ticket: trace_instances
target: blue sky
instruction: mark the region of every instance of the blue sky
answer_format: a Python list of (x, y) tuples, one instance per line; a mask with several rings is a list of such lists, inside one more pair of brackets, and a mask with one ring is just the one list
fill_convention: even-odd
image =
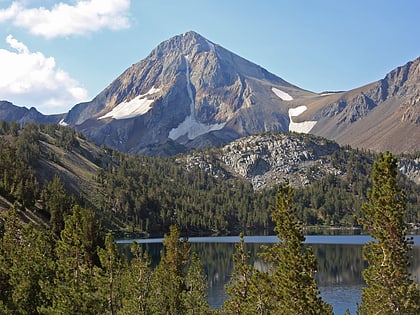
[(146, 57), (157, 44), (174, 36), (193, 29), (211, 41), (263, 67), (293, 84), (315, 92), (330, 90), (348, 90), (381, 79), (392, 69), (420, 56), (420, 1), (360, 0), (347, 1), (327, 0), (267, 0), (263, 1), (193, 0), (68, 0), (56, 1), (20, 0), (16, 1), (0, 0), (0, 100), (8, 100), (19, 106), (34, 107), (46, 114), (65, 112), (77, 103), (92, 99), (128, 67)]

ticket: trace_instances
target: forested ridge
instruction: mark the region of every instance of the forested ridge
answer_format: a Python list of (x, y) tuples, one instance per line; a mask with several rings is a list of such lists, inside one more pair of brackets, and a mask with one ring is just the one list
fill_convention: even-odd
[[(208, 149), (200, 153), (216, 165), (211, 173), (198, 167), (186, 167), (181, 156), (165, 158), (124, 154), (106, 147), (99, 148), (85, 140), (83, 135), (70, 128), (56, 125), (45, 125), (27, 124), (23, 128), (14, 123), (0, 122), (0, 206), (6, 210), (13, 204), (17, 204), (17, 211), (25, 220), (52, 225), (63, 226), (63, 217), (75, 203), (94, 210), (107, 229), (112, 229), (119, 235), (128, 234), (140, 236), (161, 236), (169, 230), (169, 226), (176, 224), (187, 235), (216, 235), (237, 234), (242, 231), (249, 233), (270, 233), (274, 227), (268, 208), (274, 201), (276, 187), (255, 191), (249, 181), (239, 176), (219, 174), (217, 170), (220, 148)], [(351, 227), (358, 226), (357, 219), (360, 215), (360, 206), (366, 199), (366, 192), (370, 186), (369, 178), (375, 154), (346, 147), (335, 151), (327, 157), (344, 176), (329, 174), (319, 178), (316, 167), (308, 171), (308, 176), (314, 176), (311, 184), (296, 188), (294, 200), (298, 216), (306, 226), (340, 226)], [(420, 187), (401, 175), (398, 182), (406, 190), (408, 197), (406, 222), (419, 222), (419, 209)]]

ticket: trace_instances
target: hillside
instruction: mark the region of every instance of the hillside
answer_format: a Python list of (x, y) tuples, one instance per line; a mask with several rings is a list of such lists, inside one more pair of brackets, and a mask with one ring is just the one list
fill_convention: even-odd
[[(178, 224), (187, 234), (224, 234), (237, 233), (241, 230), (257, 232), (272, 229), (269, 208), (273, 204), (277, 184), (287, 178), (296, 189), (297, 211), (306, 225), (329, 225), (354, 226), (358, 210), (365, 197), (369, 184), (370, 170), (375, 156), (370, 153), (340, 147), (332, 141), (310, 135), (278, 133), (269, 133), (242, 138), (222, 147), (169, 158), (160, 158), (127, 155), (105, 147), (98, 147), (70, 128), (53, 125), (40, 125), (28, 124), (21, 130), (17, 124), (1, 122), (0, 127), (0, 175), (0, 209), (4, 211), (17, 202), (22, 219), (48, 225), (51, 218), (51, 211), (48, 207), (51, 191), (58, 191), (69, 208), (62, 211), (69, 213), (73, 204), (77, 203), (95, 210), (106, 226), (120, 233), (133, 233), (146, 236), (161, 235), (172, 224)], [(409, 222), (418, 222), (419, 184), (419, 155), (401, 158), (400, 168), (406, 174), (400, 179), (409, 196)], [(56, 177), (62, 182), (66, 192), (50, 188)], [(70, 202), (65, 195), (73, 196)]]

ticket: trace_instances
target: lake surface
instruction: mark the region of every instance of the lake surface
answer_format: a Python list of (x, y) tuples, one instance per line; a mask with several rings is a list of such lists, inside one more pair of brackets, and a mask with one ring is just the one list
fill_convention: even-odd
[[(371, 240), (370, 236), (360, 235), (339, 235), (335, 236), (317, 235), (306, 236), (306, 243), (311, 246), (317, 258), (318, 264), (317, 283), (323, 299), (334, 307), (334, 313), (343, 315), (348, 307), (352, 315), (356, 313), (357, 303), (360, 303), (361, 288), (364, 284), (362, 272), (365, 267), (362, 251), (363, 244)], [(224, 286), (231, 276), (233, 268), (232, 256), (235, 252), (235, 243), (239, 242), (239, 237), (192, 237), (187, 240), (191, 243), (192, 248), (201, 258), (208, 279), (208, 301), (214, 308), (219, 308), (226, 298)], [(245, 236), (246, 250), (251, 252), (251, 263), (260, 268), (264, 268), (265, 264), (258, 256), (261, 244), (273, 244), (279, 240), (274, 236)], [(414, 243), (412, 263), (410, 272), (416, 279), (420, 279), (420, 236), (416, 234), (413, 238)], [(155, 261), (159, 261), (159, 256), (162, 245), (162, 239), (141, 239), (136, 241), (143, 244), (144, 248)], [(124, 250), (129, 250), (129, 245), (134, 240), (120, 240), (118, 242)]]

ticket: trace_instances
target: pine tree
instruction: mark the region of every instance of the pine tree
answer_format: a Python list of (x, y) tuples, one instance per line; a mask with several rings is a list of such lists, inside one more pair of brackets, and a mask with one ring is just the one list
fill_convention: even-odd
[(275, 207), (272, 211), (272, 218), (276, 225), (275, 230), (280, 241), (274, 244), (271, 248), (265, 247), (262, 257), (269, 263), (270, 267), (265, 286), (268, 291), (268, 296), (271, 296), (270, 307), (271, 307), (270, 314), (306, 314), (332, 314), (332, 307), (328, 304), (321, 300), (319, 291), (317, 287), (314, 275), (317, 270), (316, 259), (311, 249), (304, 246), (304, 242), (305, 238), (303, 234), (302, 225), (295, 217), (292, 204), (293, 198), (293, 189), (286, 183), (279, 186)]
[(27, 224), (22, 231), (22, 235), (19, 246), (13, 256), (13, 264), (9, 271), (10, 278), (9, 282), (13, 287), (13, 300), (15, 307), (15, 314), (29, 315), (32, 314), (38, 314), (38, 308), (49, 304), (49, 300), (46, 294), (41, 290), (40, 281), (46, 279), (53, 277), (54, 273), (52, 260), (54, 256), (53, 251), (52, 242), (49, 236), (42, 232), (37, 230), (32, 224)]
[(13, 265), (13, 257), (18, 255), (14, 254), (19, 247), (20, 235), (23, 227), (18, 218), (15, 206), (13, 206), (8, 212), (4, 220), (4, 231), (0, 243), (0, 300), (2, 301), (3, 313), (6, 313), (14, 308), (13, 301), (13, 287), (10, 283), (10, 277), (11, 279), (10, 270)]
[(190, 255), (190, 245), (185, 238), (180, 241), (180, 232), (179, 228), (175, 226), (171, 226), (169, 235), (165, 235), (163, 243), (164, 249), (161, 254), (161, 260), (153, 273), (152, 284), (152, 290), (155, 298), (154, 300), (152, 314), (167, 315), (175, 314), (180, 315), (185, 313), (182, 297), (183, 293), (186, 289), (185, 277)]
[(118, 308), (119, 308), (121, 296), (119, 295), (120, 291), (118, 279), (119, 279), (121, 273), (122, 265), (121, 261), (112, 231), (106, 235), (105, 242), (105, 248), (98, 247), (98, 253), (103, 272), (101, 284), (101, 288), (104, 292), (103, 295), (107, 297), (108, 304), (106, 308), (107, 313), (111, 315), (115, 315)]
[(375, 240), (366, 244), (364, 248), (364, 256), (368, 266), (363, 275), (367, 286), (362, 289), (362, 303), (360, 307), (361, 314), (420, 314), (420, 294), (418, 285), (413, 282), (407, 269), (410, 263), (409, 253), (412, 247), (412, 243), (406, 236), (407, 228), (403, 221), (405, 209), (405, 194), (399, 187), (397, 183), (398, 167), (396, 158), (388, 151), (385, 155), (381, 153), (374, 165), (372, 173), (372, 188), (368, 192), (369, 201), (362, 206), (363, 217), (361, 222), (365, 228)]
[(150, 267), (151, 261), (147, 253), (143, 251), (141, 245), (137, 243), (133, 243), (131, 247), (131, 251), (134, 257), (124, 271), (122, 277), (121, 292), (122, 296), (121, 307), (117, 314), (120, 315), (145, 315), (152, 314), (151, 308), (151, 303), (153, 303), (150, 297), (154, 297), (151, 287), (151, 283), (152, 271)]
[(53, 243), (49, 237), (37, 229), (31, 224), (24, 225), (18, 218), (15, 208), (11, 208), (6, 218), (5, 228), (5, 232), (0, 244), (0, 249), (1, 299), (3, 302), (3, 312), (7, 313), (7, 309), (14, 314), (38, 314), (38, 307), (49, 304), (46, 294), (41, 290), (40, 283), (42, 279), (47, 279), (53, 276), (52, 264), (53, 254)]
[(53, 234), (59, 238), (60, 234), (64, 227), (64, 220), (66, 215), (70, 212), (73, 202), (72, 198), (68, 196), (63, 184), (57, 175), (55, 175), (52, 182), (48, 183), (41, 193), (41, 197), (43, 201), (45, 209), (50, 213), (50, 227)]
[(53, 287), (45, 287), (52, 301), (52, 305), (43, 309), (42, 312), (46, 314), (60, 314), (64, 315), (89, 314), (97, 314), (103, 312), (106, 304), (105, 298), (101, 295), (98, 289), (97, 275), (99, 272), (92, 259), (95, 255), (92, 251), (93, 244), (96, 243), (91, 234), (92, 226), (98, 225), (90, 221), (94, 218), (92, 211), (75, 206), (72, 214), (67, 217), (65, 221), (65, 226), (61, 233), (61, 239), (57, 242), (56, 251), (57, 258), (55, 282)]
[(255, 309), (252, 305), (251, 292), (252, 280), (253, 273), (255, 272), (253, 267), (248, 264), (248, 261), (250, 257), (250, 253), (245, 251), (245, 246), (243, 234), (241, 232), (240, 237), (240, 242), (235, 245), (236, 249), (236, 253), (233, 255), (234, 267), (233, 273), (229, 281), (226, 285), (225, 288), (228, 298), (223, 305), (223, 313), (227, 314), (238, 315), (255, 314)]
[(186, 291), (183, 292), (183, 302), (185, 310), (185, 315), (204, 315), (209, 314), (210, 307), (206, 299), (207, 295), (207, 286), (206, 279), (201, 261), (196, 253), (193, 253), (186, 277)]

